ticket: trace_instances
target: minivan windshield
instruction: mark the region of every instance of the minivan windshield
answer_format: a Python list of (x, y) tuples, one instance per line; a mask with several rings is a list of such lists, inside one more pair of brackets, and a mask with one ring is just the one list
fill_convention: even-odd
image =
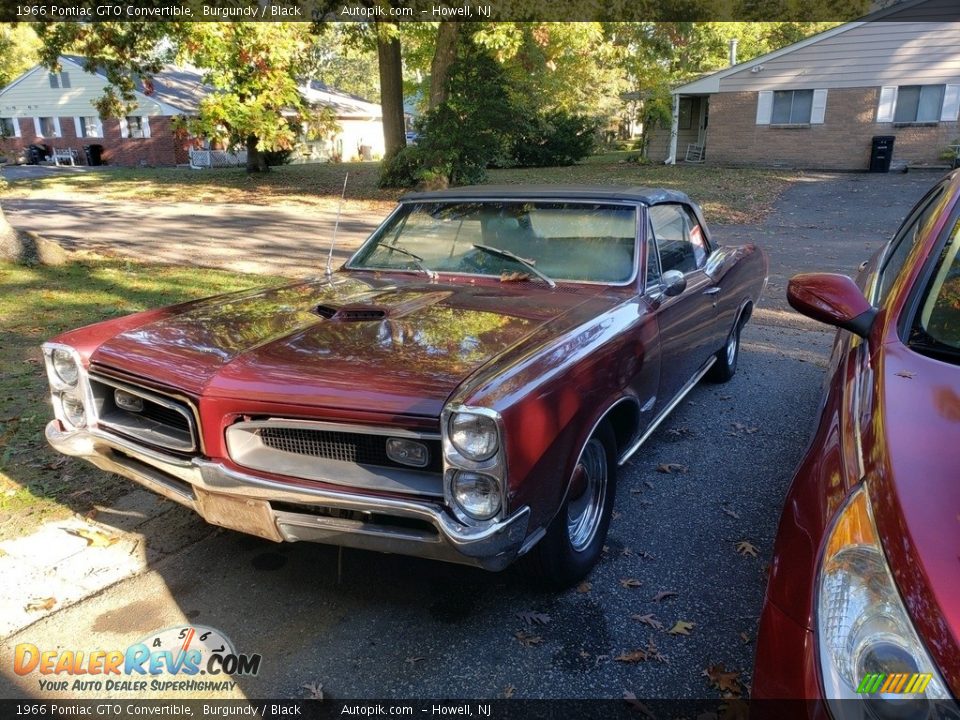
[(499, 276), (510, 280), (571, 281), (622, 284), (634, 277), (636, 258), (637, 212), (636, 206), (590, 202), (521, 201), (406, 202), (374, 235), (346, 266), (352, 268)]

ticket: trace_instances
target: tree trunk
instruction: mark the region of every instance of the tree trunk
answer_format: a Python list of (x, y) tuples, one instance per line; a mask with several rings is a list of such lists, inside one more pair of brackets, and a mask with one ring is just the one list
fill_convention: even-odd
[(460, 34), (460, 23), (451, 21), (444, 21), (439, 24), (435, 53), (432, 59), (428, 110), (432, 110), (447, 100), (448, 92), (448, 82), (449, 72), (456, 58), (457, 50)]
[(249, 135), (246, 140), (247, 159), (246, 166), (247, 173), (262, 173), (269, 172), (266, 155), (258, 147), (258, 138), (254, 135)]
[(406, 145), (406, 139), (403, 100), (401, 47), (399, 36), (395, 32), (389, 37), (378, 27), (377, 40), (378, 58), (385, 147), (385, 157), (391, 157)]

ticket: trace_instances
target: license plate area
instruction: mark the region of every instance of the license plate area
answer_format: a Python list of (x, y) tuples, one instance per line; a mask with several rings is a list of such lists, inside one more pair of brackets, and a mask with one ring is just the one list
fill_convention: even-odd
[(277, 542), (282, 542), (283, 538), (278, 529), (268, 501), (238, 497), (217, 493), (212, 493), (196, 488), (196, 502), (201, 515), (212, 524), (250, 534)]

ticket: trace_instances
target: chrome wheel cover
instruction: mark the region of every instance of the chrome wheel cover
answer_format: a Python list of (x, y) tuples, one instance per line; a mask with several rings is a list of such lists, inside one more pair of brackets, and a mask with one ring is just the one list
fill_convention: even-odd
[(598, 438), (591, 438), (585, 446), (575, 469), (567, 504), (567, 527), (570, 544), (575, 551), (581, 552), (587, 548), (595, 537), (601, 522), (607, 491), (607, 454), (603, 444)]

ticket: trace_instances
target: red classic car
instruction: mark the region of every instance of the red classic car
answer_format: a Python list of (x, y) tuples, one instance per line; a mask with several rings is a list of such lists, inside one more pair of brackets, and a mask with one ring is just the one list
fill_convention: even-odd
[(558, 586), (577, 581), (590, 570), (602, 548), (613, 505), (616, 471), (702, 376), (727, 381), (736, 369), (740, 335), (766, 280), (766, 257), (753, 246), (715, 248), (698, 207), (683, 194), (658, 189), (482, 187), (409, 195), (340, 270), (322, 279), (212, 298), (116, 319), (64, 334), (43, 346), (56, 417), (47, 427), (47, 439), (58, 450), (119, 474), (193, 509), (212, 523), (277, 541), (316, 541), (465, 563), (497, 571), (534, 548), (546, 577)]
[[(870, 702), (832, 705), (834, 716), (869, 708), (874, 717), (928, 717), (926, 707), (908, 707), (921, 699), (947, 699), (960, 694), (960, 262), (960, 172), (942, 179), (917, 205), (883, 251), (866, 264), (857, 283), (842, 275), (804, 274), (791, 279), (787, 296), (794, 309), (838, 328), (819, 425), (789, 491), (779, 528), (758, 638), (753, 696), (767, 698), (867, 698)], [(955, 707), (943, 716), (960, 717)]]

